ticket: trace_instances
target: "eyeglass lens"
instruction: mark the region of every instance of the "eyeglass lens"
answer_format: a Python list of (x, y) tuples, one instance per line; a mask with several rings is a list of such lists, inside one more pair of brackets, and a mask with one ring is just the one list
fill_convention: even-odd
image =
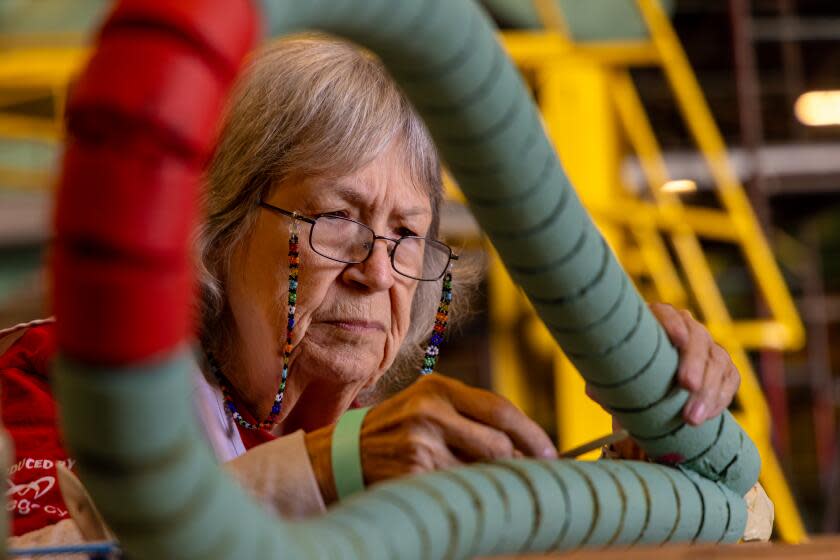
[[(375, 233), (363, 224), (342, 217), (320, 216), (312, 227), (310, 240), (313, 250), (325, 257), (342, 262), (357, 263), (364, 261), (370, 253), (375, 239)], [(441, 277), (449, 262), (451, 251), (445, 244), (419, 237), (403, 237), (396, 245), (388, 243), (394, 269), (402, 275), (421, 280), (434, 280)]]

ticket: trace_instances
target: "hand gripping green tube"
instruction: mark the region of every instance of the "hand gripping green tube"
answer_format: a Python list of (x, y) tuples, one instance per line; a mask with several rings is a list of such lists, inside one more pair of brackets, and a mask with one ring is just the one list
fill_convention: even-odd
[(324, 0), (307, 2), (266, 1), (273, 34), (316, 28), (347, 37), (378, 52), (423, 115), (445, 158), (506, 263), (576, 365), (651, 455), (686, 459), (680, 469), (638, 463), (510, 462), (459, 469), (381, 485), (344, 503), (322, 518), (304, 523), (278, 523), (245, 497), (244, 493), (218, 469), (191, 414), (188, 352), (182, 351), (153, 362), (112, 369), (60, 359), (56, 363), (56, 390), (61, 403), (66, 442), (77, 459), (80, 474), (129, 555), (140, 558), (463, 558), (481, 554), (679, 541), (732, 542), (742, 534), (747, 514), (741, 496), (756, 479), (759, 461), (754, 446), (728, 414), (697, 429), (683, 425), (678, 414), (686, 394), (671, 387), (678, 357), (578, 202), (542, 130), (538, 117), (517, 73), (500, 49), (485, 16), (466, 0)]

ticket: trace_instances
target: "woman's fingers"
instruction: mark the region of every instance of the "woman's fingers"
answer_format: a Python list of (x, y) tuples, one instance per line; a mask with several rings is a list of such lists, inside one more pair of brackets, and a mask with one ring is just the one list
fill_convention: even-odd
[(518, 451), (506, 433), (471, 420), (454, 412), (441, 420), (441, 426), (444, 438), (449, 447), (457, 451), (458, 456), (471, 461), (484, 461), (510, 458), (524, 455)]
[(685, 336), (680, 335), (674, 343), (680, 352), (680, 365), (678, 371), (678, 380), (681, 385), (692, 392), (697, 392), (703, 387), (705, 372), (710, 350), (714, 343), (709, 333), (702, 324), (695, 320), (687, 310), (678, 312), (685, 326)]
[(706, 361), (706, 368), (703, 375), (703, 383), (697, 391), (693, 392), (687, 403), (683, 412), (688, 423), (697, 426), (721, 413), (724, 407), (728, 406), (734, 394), (727, 394), (724, 384), (724, 377), (730, 365), (729, 356), (723, 348), (715, 344), (709, 349), (708, 359)]
[(515, 447), (528, 456), (546, 458), (557, 458), (557, 452), (551, 440), (540, 426), (524, 414), (505, 398), (490, 392), (470, 387), (461, 383), (448, 380), (445, 386), (446, 393), (456, 410), (470, 418), (506, 434), (510, 439)]
[(667, 304), (652, 304), (651, 309), (680, 353), (680, 362), (677, 376), (679, 384), (691, 393), (684, 409), (684, 417), (691, 425), (698, 425), (716, 416), (728, 407), (734, 397), (740, 383), (740, 376), (726, 351), (713, 341), (707, 329), (692, 317), (688, 311), (678, 310)]
[(650, 306), (651, 310), (680, 354), (680, 361), (677, 375), (679, 383), (690, 391), (698, 391), (702, 385), (709, 349), (712, 344), (712, 339), (706, 330), (699, 322), (695, 321), (689, 312), (685, 310), (678, 310), (667, 304), (655, 303)]
[(556, 457), (556, 450), (543, 430), (508, 401), (490, 392), (469, 387), (458, 381), (430, 374), (406, 390), (374, 407), (368, 414), (363, 425), (360, 445), (366, 481), (373, 482), (410, 473), (416, 473), (457, 466), (462, 461), (480, 461), (521, 456)]
[(446, 469), (454, 468), (461, 465), (462, 461), (457, 457), (446, 443), (447, 442), (438, 440), (435, 445), (432, 455), (432, 460), (433, 464), (432, 468), (422, 470), (417, 472), (429, 472), (433, 470)]
[(670, 305), (662, 303), (651, 303), (649, 306), (651, 311), (663, 327), (672, 343), (678, 348), (682, 348), (689, 340), (689, 334), (687, 318), (691, 318), (690, 312), (683, 310), (678, 310)]
[(738, 391), (740, 384), (740, 375), (725, 350), (719, 347), (724, 356), (722, 379), (720, 389), (717, 394), (717, 398), (709, 417), (710, 418), (714, 417), (721, 413), (728, 408)]

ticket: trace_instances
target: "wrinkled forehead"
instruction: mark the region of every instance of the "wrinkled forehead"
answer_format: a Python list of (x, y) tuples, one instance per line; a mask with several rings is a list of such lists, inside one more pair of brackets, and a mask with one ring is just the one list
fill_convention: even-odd
[(431, 191), (420, 187), (409, 181), (370, 178), (363, 175), (353, 175), (334, 179), (315, 181), (310, 187), (313, 198), (323, 203), (341, 204), (364, 210), (372, 211), (378, 208), (388, 208), (391, 214), (401, 218), (417, 217), (431, 219), (432, 211)]
[(313, 175), (325, 178), (370, 181), (374, 175), (386, 178), (389, 183), (408, 186), (431, 199), (440, 188), (441, 178), (440, 163), (437, 157), (436, 149), (429, 139), (403, 133), (394, 133), (391, 140), (386, 144), (375, 146), (354, 146), (341, 158), (329, 158), (336, 165), (313, 172)]
[(441, 195), (440, 170), (436, 161), (431, 165), (422, 149), (412, 151), (410, 143), (403, 139), (392, 142), (377, 154), (358, 154), (358, 159), (349, 164), (317, 169), (299, 169), (274, 186), (274, 192), (286, 199), (297, 199), (302, 204), (344, 203), (360, 209), (371, 209), (385, 205), (393, 208), (394, 212), (406, 216), (426, 216), (430, 218), (436, 213)]
[(269, 200), (289, 206), (304, 213), (313, 214), (351, 209), (354, 216), (372, 219), (378, 217), (411, 222), (427, 228), (433, 219), (434, 210), (433, 187), (418, 185), (406, 177), (404, 173), (389, 171), (373, 166), (352, 174), (341, 176), (312, 176), (302, 179), (285, 181), (275, 190)]

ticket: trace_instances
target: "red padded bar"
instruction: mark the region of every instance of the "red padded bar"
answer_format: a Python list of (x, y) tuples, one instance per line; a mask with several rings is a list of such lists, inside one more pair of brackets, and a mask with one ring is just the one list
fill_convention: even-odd
[(67, 109), (69, 138), (56, 215), (56, 239), (51, 261), (58, 341), (61, 352), (89, 363), (118, 365), (143, 360), (171, 350), (192, 335), (194, 286), (189, 241), (197, 205), (196, 195), (202, 169), (214, 145), (218, 119), (227, 90), (244, 56), (255, 42), (258, 24), (251, 0), (122, 0), (115, 8), (98, 40), (98, 47), (74, 89)]
[(197, 196), (201, 179), (199, 167), (187, 165), (182, 160), (158, 155), (146, 156), (136, 146), (131, 150), (119, 151), (108, 145), (97, 147), (78, 142), (70, 145), (65, 154), (61, 183), (58, 194), (58, 203), (62, 211), (56, 218), (56, 231), (61, 239), (96, 239), (119, 253), (140, 258), (156, 258), (179, 259), (185, 263), (190, 257), (189, 241), (197, 219)]
[(139, 361), (172, 349), (191, 336), (193, 312), (189, 304), (194, 295), (191, 263), (168, 269), (135, 263), (109, 262), (97, 262), (66, 246), (58, 245), (52, 257), (53, 274), (58, 284), (54, 285), (57, 340), (62, 352), (90, 363), (113, 365)]
[(258, 32), (257, 15), (251, 0), (123, 0), (113, 11), (105, 26), (105, 33), (116, 26), (144, 26), (165, 27), (179, 34), (202, 50), (204, 55), (213, 61), (216, 71), (229, 80), (234, 77), (243, 58), (256, 43)]
[(130, 143), (133, 135), (146, 128), (156, 136), (153, 140), (180, 152), (187, 157), (205, 160), (214, 143), (218, 119), (227, 89), (202, 59), (183, 43), (163, 35), (149, 35), (130, 30), (104, 39), (74, 91), (68, 106), (70, 134), (107, 142)]

